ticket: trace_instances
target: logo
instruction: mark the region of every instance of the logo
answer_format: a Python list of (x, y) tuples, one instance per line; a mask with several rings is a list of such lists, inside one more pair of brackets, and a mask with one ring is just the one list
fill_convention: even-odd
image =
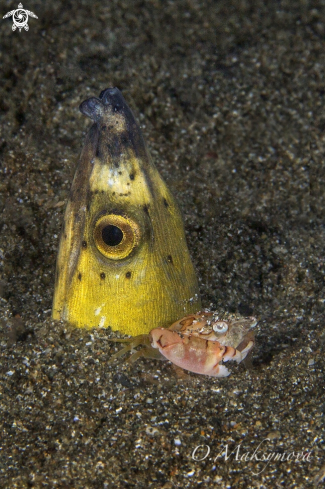
[(22, 28), (23, 28), (27, 31), (29, 30), (28, 21), (28, 16), (38, 19), (38, 18), (33, 12), (23, 9), (23, 5), (19, 2), (18, 8), (15, 10), (9, 12), (3, 16), (3, 19), (7, 18), (12, 16), (13, 21), (12, 30), (14, 31), (18, 28), (20, 33)]

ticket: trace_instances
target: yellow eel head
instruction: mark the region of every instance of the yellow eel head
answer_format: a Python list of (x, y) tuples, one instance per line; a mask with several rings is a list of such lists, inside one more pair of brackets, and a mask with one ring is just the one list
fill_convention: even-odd
[(140, 130), (130, 109), (117, 87), (103, 90), (99, 98), (90, 98), (81, 104), (80, 111), (94, 121), (85, 141), (73, 182), (65, 214), (57, 261), (52, 318), (65, 320), (78, 327), (108, 327), (130, 335), (144, 334), (155, 328), (168, 326), (184, 315), (197, 312), (201, 307), (197, 280), (186, 243), (182, 218), (177, 204), (150, 158)]

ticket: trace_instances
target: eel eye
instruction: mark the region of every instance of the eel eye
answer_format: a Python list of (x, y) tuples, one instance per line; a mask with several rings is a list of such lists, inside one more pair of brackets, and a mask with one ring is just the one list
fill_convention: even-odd
[(132, 220), (124, 216), (112, 214), (108, 214), (99, 218), (95, 225), (94, 234), (94, 238), (97, 249), (106, 257), (115, 260), (119, 260), (127, 257), (138, 243), (140, 235), (140, 230), (137, 224)]
[(215, 333), (221, 334), (227, 332), (228, 328), (228, 324), (224, 321), (218, 321), (213, 324), (213, 329)]

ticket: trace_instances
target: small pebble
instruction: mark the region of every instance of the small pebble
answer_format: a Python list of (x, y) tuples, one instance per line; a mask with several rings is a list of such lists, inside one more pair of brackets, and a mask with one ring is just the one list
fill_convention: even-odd
[(271, 431), (273, 432), (269, 432), (266, 436), (266, 438), (270, 439), (271, 440), (275, 440), (273, 439), (280, 438), (281, 436), (281, 435), (280, 431)]

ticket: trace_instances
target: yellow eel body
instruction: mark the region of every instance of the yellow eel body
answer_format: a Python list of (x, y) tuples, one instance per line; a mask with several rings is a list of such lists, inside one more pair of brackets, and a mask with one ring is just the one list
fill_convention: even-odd
[(91, 118), (94, 122), (87, 135), (73, 182), (65, 214), (58, 255), (52, 318), (65, 320), (78, 327), (108, 327), (130, 335), (144, 334), (157, 327), (167, 327), (182, 316), (200, 311), (201, 305), (197, 280), (186, 243), (182, 218), (177, 203), (159, 174), (149, 155), (139, 127), (120, 91), (115, 87), (103, 91), (99, 98), (93, 97), (83, 102), (80, 107), (81, 112)]

